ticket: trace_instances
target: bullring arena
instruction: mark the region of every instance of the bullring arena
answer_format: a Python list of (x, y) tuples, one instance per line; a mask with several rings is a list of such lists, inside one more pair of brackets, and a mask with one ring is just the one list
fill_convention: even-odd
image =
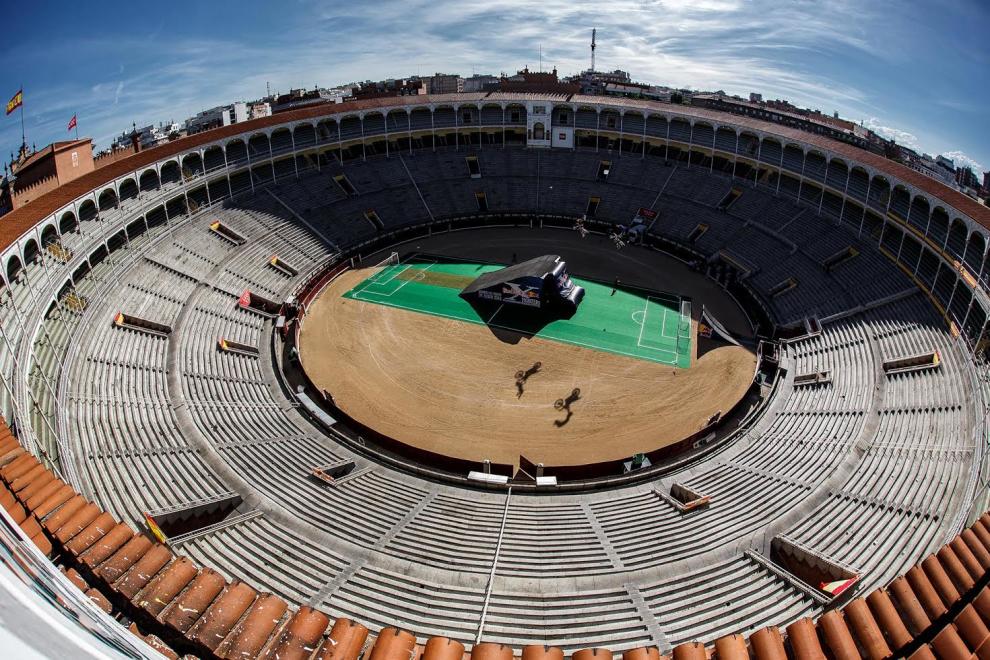
[[(681, 658), (889, 657), (975, 644), (987, 595), (990, 543), (985, 486), (988, 210), (921, 175), (847, 143), (717, 111), (627, 99), (498, 93), (377, 99), (298, 110), (204, 132), (120, 159), (7, 214), (3, 223), (0, 477), (4, 512), (0, 535), (13, 576), (95, 646), (132, 657), (152, 657), (151, 647), (202, 657), (441, 658)], [(546, 323), (525, 331), (493, 314), (449, 318), (420, 300), (455, 300), (467, 274), (541, 255), (561, 255), (588, 294), (567, 326)], [(569, 146), (532, 141), (534, 116), (573, 140)], [(610, 239), (636, 216), (656, 219), (633, 241)], [(740, 346), (705, 335), (704, 308)], [(588, 348), (589, 310), (611, 319)]]
[[(425, 450), (471, 461), (489, 461), (519, 467), (521, 454), (533, 464), (560, 466), (617, 461), (676, 442), (699, 431), (714, 413), (731, 410), (750, 387), (755, 369), (754, 350), (728, 344), (716, 347), (697, 358), (695, 341), (688, 369), (558, 342), (511, 331), (344, 298), (343, 294), (376, 272), (374, 268), (352, 270), (334, 280), (308, 308), (300, 345), (302, 364), (317, 386), (333, 394), (336, 405), (350, 416), (382, 433)], [(572, 232), (507, 229), (452, 234), (416, 242), (415, 249), (438, 255), (508, 263), (514, 254), (521, 260), (552, 250), (566, 256), (571, 272), (634, 286), (660, 285), (691, 298), (700, 307), (702, 301), (739, 336), (753, 335), (744, 313), (722, 290), (681, 263), (660, 253), (633, 255), (616, 251), (604, 236), (582, 239)], [(570, 417), (554, 408), (553, 403), (578, 388), (582, 394)], [(538, 362), (541, 366), (521, 391), (515, 383), (515, 373)], [(639, 332), (638, 316), (629, 319), (631, 335)]]

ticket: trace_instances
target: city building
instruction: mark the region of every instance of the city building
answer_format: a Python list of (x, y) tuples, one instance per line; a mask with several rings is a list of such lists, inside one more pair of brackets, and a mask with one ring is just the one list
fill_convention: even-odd
[(260, 101), (249, 104), (248, 109), (249, 119), (253, 120), (265, 117), (271, 116), (272, 112), (271, 105), (267, 102)]
[(16, 158), (12, 160), (9, 166), (10, 177), (5, 177), (7, 191), (4, 195), (6, 202), (0, 202), (0, 206), (6, 206), (10, 210), (17, 209), (46, 192), (80, 177), (95, 170), (91, 138), (83, 138), (76, 140), (55, 142), (40, 150), (29, 151), (26, 144), (23, 144)]
[(576, 83), (580, 86), (580, 94), (599, 95), (604, 95), (609, 85), (620, 86), (634, 84), (629, 73), (618, 69), (610, 72), (602, 72), (591, 69), (587, 69), (576, 75), (565, 78), (563, 82)]
[(465, 91), (465, 79), (455, 74), (448, 74), (436, 73), (427, 80), (428, 86), (428, 93), (433, 94), (443, 94), (460, 93)]
[(349, 94), (343, 90), (337, 89), (316, 88), (309, 90), (300, 88), (290, 90), (288, 94), (276, 95), (265, 98), (270, 107), (270, 113), (274, 114), (322, 104), (330, 104), (341, 103)]
[(247, 104), (243, 102), (234, 102), (230, 109), (230, 115), (231, 123), (240, 123), (248, 120), (248, 111)]
[[(871, 131), (864, 127), (840, 118), (835, 114), (830, 116), (815, 110), (800, 109), (785, 100), (749, 101), (737, 96), (730, 96), (720, 92), (693, 95), (690, 102), (693, 105), (768, 121), (849, 143), (881, 153), (890, 148), (890, 142), (882, 139), (871, 139)], [(751, 94), (751, 98), (762, 96)]]
[(353, 98), (359, 100), (389, 97), (426, 95), (428, 86), (422, 79), (410, 78), (408, 79), (389, 79), (377, 82), (367, 81), (361, 84), (360, 88), (354, 91)]
[(576, 81), (563, 81), (558, 78), (556, 67), (550, 72), (532, 72), (526, 67), (515, 75), (507, 77), (503, 75), (499, 82), (499, 91), (508, 92), (573, 94), (581, 93), (581, 83)]
[(955, 187), (955, 181), (954, 176), (938, 164), (934, 158), (928, 154), (918, 154), (902, 147), (902, 155), (901, 162), (907, 166), (931, 178), (939, 181), (951, 187)]
[(11, 178), (5, 174), (0, 175), (0, 217), (13, 210), (11, 195)]
[(980, 182), (975, 173), (970, 166), (958, 168), (956, 173), (957, 177), (956, 180), (961, 188), (974, 190), (979, 189), (981, 186)]
[(186, 120), (185, 125), (187, 133), (191, 135), (206, 130), (231, 125), (231, 112), (229, 106), (218, 106), (210, 109), (205, 110)]
[(491, 91), (497, 89), (499, 81), (498, 77), (488, 74), (476, 74), (464, 80), (463, 91), (467, 93)]
[(607, 83), (604, 89), (604, 95), (613, 96), (620, 96), (632, 98), (640, 98), (656, 100), (666, 102), (670, 102), (673, 89), (663, 86), (659, 86), (636, 83)]
[(127, 149), (132, 147), (134, 132), (138, 134), (138, 140), (142, 149), (152, 148), (176, 138), (185, 133), (185, 129), (178, 123), (171, 121), (166, 123), (161, 123), (134, 129), (130, 132), (124, 132), (114, 140), (111, 146), (111, 150)]

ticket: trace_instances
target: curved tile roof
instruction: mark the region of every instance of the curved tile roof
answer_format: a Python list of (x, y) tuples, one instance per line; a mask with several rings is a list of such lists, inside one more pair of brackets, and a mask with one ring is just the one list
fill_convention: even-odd
[[(225, 138), (301, 120), (322, 118), (331, 114), (351, 113), (413, 105), (482, 103), (489, 98), (493, 101), (532, 100), (533, 94), (515, 94), (500, 92), (494, 97), (484, 94), (456, 94), (409, 97), (390, 97), (355, 101), (334, 105), (318, 105), (215, 129), (179, 139), (115, 162), (67, 183), (0, 218), (0, 249), (5, 249), (41, 220), (83, 195), (117, 178), (166, 158)], [(851, 161), (868, 166), (909, 184), (964, 213), (990, 231), (990, 210), (967, 196), (905, 166), (868, 151), (825, 137), (755, 119), (692, 106), (675, 106), (658, 102), (610, 97), (581, 96), (571, 98), (569, 105), (606, 105), (647, 112), (673, 113), (697, 119), (745, 128), (812, 145)], [(541, 97), (552, 103), (564, 102), (551, 95)]]
[[(279, 597), (258, 591), (235, 579), (229, 583), (213, 569), (198, 566), (161, 544), (153, 543), (78, 495), (22, 447), (0, 417), (0, 504), (43, 553), (70, 565), (65, 575), (107, 613), (133, 606), (141, 612), (145, 635), (133, 624), (131, 630), (164, 655), (177, 658), (170, 645), (225, 657), (298, 657), (343, 658), (488, 659), (513, 660), (517, 650), (496, 643), (477, 643), (468, 655), (460, 641), (435, 636), (420, 647), (413, 635), (396, 627), (383, 628), (371, 644), (367, 643), (369, 632), (363, 625), (341, 617), (331, 626), (330, 616), (300, 603), (294, 609)], [(966, 658), (990, 656), (990, 513), (985, 513), (971, 526), (889, 585), (823, 614), (816, 622), (803, 617), (782, 630), (772, 626), (752, 632), (748, 639), (737, 633), (715, 639), (712, 650), (697, 642), (685, 642), (671, 649), (673, 660), (708, 660), (712, 654), (719, 660), (766, 660), (836, 658)], [(521, 650), (522, 658), (564, 658), (562, 650), (548, 646), (530, 646)], [(642, 647), (622, 652), (622, 659), (664, 658), (655, 647)], [(572, 660), (614, 658), (612, 651), (600, 648), (575, 651)]]

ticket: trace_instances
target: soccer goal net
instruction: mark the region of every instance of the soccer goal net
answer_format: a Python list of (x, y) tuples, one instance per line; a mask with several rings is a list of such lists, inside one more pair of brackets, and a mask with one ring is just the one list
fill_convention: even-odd
[(378, 263), (373, 267), (378, 268), (384, 268), (393, 265), (397, 265), (399, 262), (399, 254), (396, 252), (392, 252), (387, 258)]
[(691, 337), (691, 314), (692, 316), (691, 302), (686, 300), (682, 300), (680, 306), (680, 316), (678, 326), (677, 339), (676, 341), (678, 354), (690, 353)]

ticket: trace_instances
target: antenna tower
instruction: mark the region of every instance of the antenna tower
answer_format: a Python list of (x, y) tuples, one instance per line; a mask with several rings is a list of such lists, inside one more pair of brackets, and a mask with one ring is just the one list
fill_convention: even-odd
[(595, 61), (596, 39), (596, 28), (593, 28), (591, 46), (591, 71), (594, 72), (595, 70)]

